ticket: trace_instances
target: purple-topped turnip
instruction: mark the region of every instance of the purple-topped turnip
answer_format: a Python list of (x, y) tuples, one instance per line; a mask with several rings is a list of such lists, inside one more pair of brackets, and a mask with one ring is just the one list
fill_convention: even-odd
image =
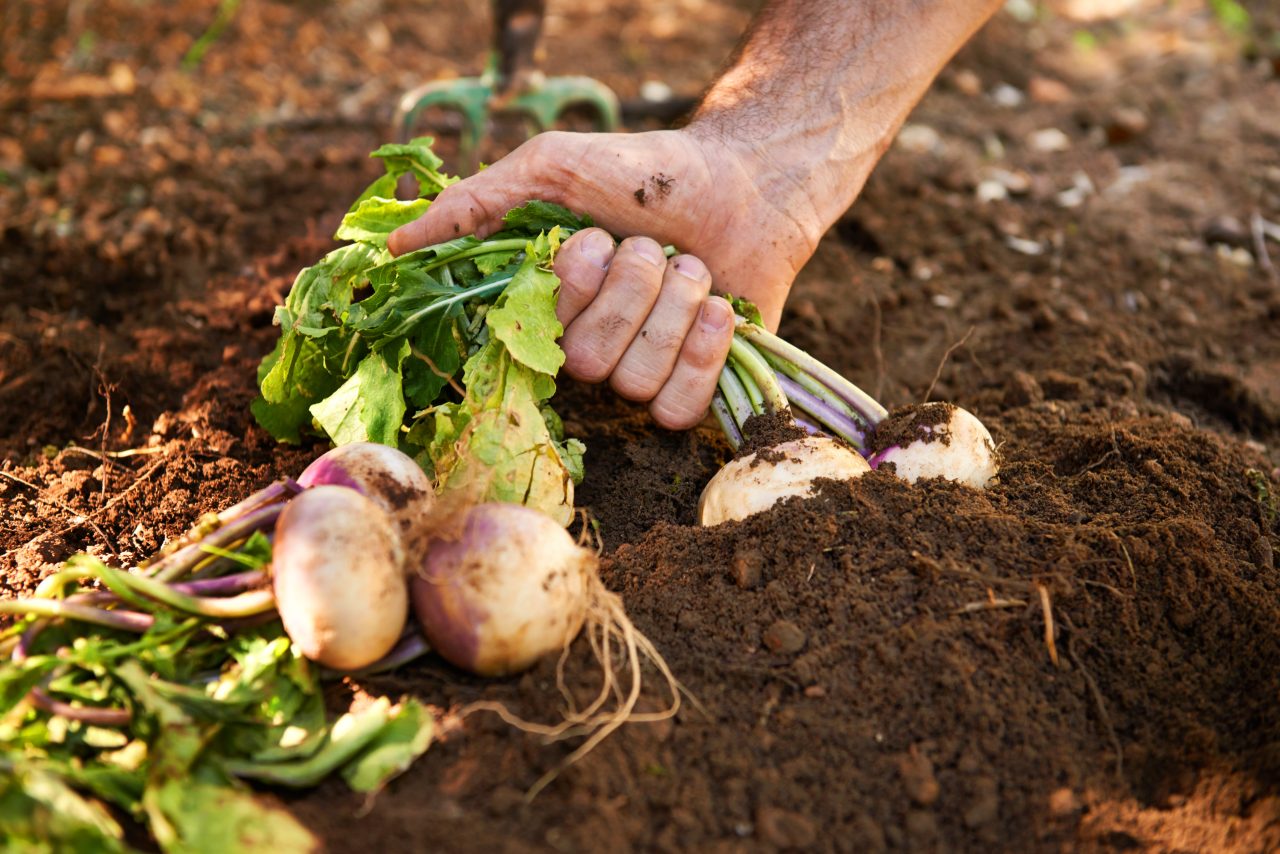
[(406, 543), (410, 534), (428, 514), (436, 500), (430, 478), (411, 457), (392, 447), (371, 442), (358, 442), (335, 447), (310, 464), (296, 480), (304, 488), (326, 485), (337, 485), (356, 490), (374, 501), (392, 517)]
[[(739, 313), (734, 339), (711, 408), (734, 450), (748, 443), (748, 420), (757, 415), (782, 416), (810, 437), (787, 442), (731, 461), (708, 484), (699, 505), (700, 524), (711, 525), (747, 517), (792, 496), (811, 496), (813, 481), (825, 478), (844, 480), (858, 477), (878, 465), (892, 462), (895, 473), (911, 482), (925, 477), (942, 477), (982, 489), (998, 471), (994, 443), (985, 428), (970, 413), (949, 404), (927, 404), (894, 413), (892, 420), (883, 406), (836, 372), (742, 314), (757, 316), (751, 304), (736, 300)], [(896, 427), (901, 417), (909, 427), (905, 433)]]
[(287, 634), (305, 657), (337, 670), (355, 670), (373, 664), (393, 649), (402, 634), (408, 615), (408, 584), (404, 571), (404, 552), (396, 526), (378, 503), (353, 489), (333, 484), (309, 487), (287, 504), (276, 526), (272, 570), (275, 602)]
[(486, 676), (505, 675), (524, 670), (546, 654), (561, 650), (576, 636), (586, 618), (596, 577), (596, 556), (575, 543), (566, 530), (545, 514), (516, 504), (488, 503), (467, 510), (457, 537), (436, 537), (427, 542), (411, 585), (414, 609), (432, 647), (445, 659), (462, 668)]
[(871, 470), (866, 460), (843, 444), (827, 436), (809, 436), (790, 441), (732, 460), (719, 471), (706, 486), (699, 501), (698, 514), (700, 524), (707, 526), (740, 519), (768, 509), (782, 499), (793, 496), (810, 497), (814, 480), (821, 477), (842, 480), (856, 478)]
[(995, 443), (986, 427), (968, 411), (949, 403), (933, 402), (897, 410), (877, 426), (868, 460), (873, 468), (892, 463), (895, 474), (911, 482), (929, 478), (944, 478), (982, 490), (998, 471)]

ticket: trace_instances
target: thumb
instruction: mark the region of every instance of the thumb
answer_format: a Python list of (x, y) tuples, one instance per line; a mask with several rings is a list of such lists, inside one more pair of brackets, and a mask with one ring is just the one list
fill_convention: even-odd
[(473, 233), (482, 237), (501, 229), (503, 216), (511, 209), (531, 199), (561, 202), (560, 172), (543, 153), (544, 147), (536, 137), (484, 170), (443, 190), (419, 218), (398, 228), (388, 236), (388, 249), (397, 255)]

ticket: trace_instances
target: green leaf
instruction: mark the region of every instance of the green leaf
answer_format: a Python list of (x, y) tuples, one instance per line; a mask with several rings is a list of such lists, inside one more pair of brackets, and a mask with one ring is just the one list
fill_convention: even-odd
[(375, 351), (361, 361), (355, 373), (328, 398), (310, 408), (311, 413), (337, 445), (366, 441), (397, 445), (406, 407), (402, 389), (401, 366), (410, 349), (405, 341), (402, 345), (389, 354), (385, 350)]
[(564, 465), (575, 484), (580, 484), (585, 476), (584, 456), (586, 451), (586, 445), (575, 437), (562, 442), (558, 442), (556, 446)]
[(454, 316), (462, 316), (462, 310), (459, 306), (452, 311), (423, 323), (411, 342), (410, 354), (403, 364), (405, 400), (416, 410), (424, 409), (433, 404), (440, 393), (464, 362), (459, 337), (455, 330)]
[(507, 249), (475, 256), (473, 260), (480, 274), (487, 277), (507, 267), (521, 250), (515, 249)]
[(55, 772), (35, 761), (19, 759), (14, 763), (0, 756), (0, 850), (66, 852), (91, 854), (124, 851), (123, 832), (120, 826), (100, 804), (77, 793)]
[[(456, 182), (458, 178), (445, 175), (439, 171), (444, 162), (430, 149), (434, 140), (430, 137), (418, 137), (404, 144), (384, 144), (369, 156), (382, 160), (387, 173), (382, 185), (386, 186), (386, 178), (390, 179), (392, 191), (379, 193), (384, 196), (393, 196), (396, 179), (403, 175), (410, 174), (418, 181), (420, 196), (435, 195), (447, 186)], [(357, 200), (357, 204), (372, 194), (367, 191)], [(375, 187), (380, 185), (375, 181)]]
[[(314, 402), (339, 384), (342, 377), (332, 375), (326, 360), (327, 351), (314, 340), (333, 335), (340, 337), (340, 318), (350, 306), (353, 290), (364, 279), (367, 269), (382, 261), (386, 251), (367, 244), (357, 243), (332, 251), (318, 264), (300, 272), (283, 306), (277, 308), (275, 321), (282, 327), (281, 340), (259, 367), (260, 390), (265, 401), (272, 404), (281, 404), (300, 397)], [(290, 409), (271, 411), (262, 410), (269, 423), (262, 425), (275, 435), (288, 430), (297, 409), (296, 403)]]
[(579, 216), (559, 205), (545, 201), (531, 200), (509, 211), (504, 217), (504, 222), (508, 230), (526, 231), (531, 237), (539, 232), (546, 232), (558, 226), (566, 230), (575, 231), (593, 226), (593, 221), (590, 216), (584, 215)]
[(425, 323), (439, 322), (453, 316), (459, 312), (425, 312), (440, 300), (463, 295), (465, 291), (461, 288), (439, 282), (426, 271), (406, 267), (394, 272), (393, 280), (380, 288), (373, 298), (358, 306), (359, 312), (353, 312), (348, 322), (363, 337), (373, 342), (382, 338), (412, 335)]
[(37, 686), (43, 678), (59, 664), (58, 657), (51, 656), (32, 656), (20, 663), (9, 664), (0, 668), (0, 717), (8, 712), (26, 697), (31, 689)]
[(728, 296), (735, 313), (752, 323), (763, 328), (764, 324), (762, 317), (757, 306), (752, 302), (744, 298)]
[(334, 239), (362, 241), (385, 249), (389, 233), (399, 227), (416, 219), (424, 213), (431, 203), (425, 199), (406, 201), (375, 196), (365, 199), (345, 215)]
[(292, 397), (281, 403), (271, 403), (260, 396), (251, 401), (250, 410), (259, 426), (265, 430), (278, 441), (296, 444), (301, 442), (302, 429), (311, 423), (310, 404), (309, 398), (300, 396)]
[(194, 779), (168, 781), (147, 792), (146, 804), (158, 841), (165, 850), (190, 854), (220, 854), (270, 852), (274, 854), (302, 854), (321, 850), (320, 841), (283, 808), (256, 798), (251, 794), (225, 786)]
[(435, 432), (429, 449), (443, 493), (453, 492), (465, 501), (501, 501), (524, 504), (542, 511), (566, 526), (572, 519), (572, 481), (539, 407), (550, 379), (517, 363), (496, 338), (470, 358), (464, 368), (465, 399), (461, 404), (440, 406), (436, 411)]
[(492, 335), (503, 342), (514, 359), (534, 371), (554, 376), (564, 362), (564, 353), (556, 342), (564, 331), (555, 313), (559, 282), (553, 272), (542, 268), (531, 246), (523, 263), (487, 317), (487, 322)]
[(293, 787), (306, 787), (315, 785), (356, 756), (379, 737), (391, 719), (390, 702), (384, 696), (356, 712), (349, 712), (337, 720), (331, 729), (329, 738), (322, 748), (304, 760), (292, 762), (263, 762), (229, 759), (222, 764), (225, 771), (239, 777)]
[(413, 761), (428, 749), (434, 734), (434, 720), (429, 711), (418, 701), (410, 698), (404, 701), (385, 726), (361, 753), (343, 769), (343, 777), (355, 792), (376, 792), (392, 779), (407, 769)]

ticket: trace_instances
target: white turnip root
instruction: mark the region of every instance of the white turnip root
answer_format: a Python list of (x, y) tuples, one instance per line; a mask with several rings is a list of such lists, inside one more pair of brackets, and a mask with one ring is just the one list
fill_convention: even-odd
[(435, 504), (435, 496), (430, 478), (411, 457), (394, 448), (376, 443), (358, 442), (336, 447), (312, 462), (297, 479), (298, 484), (305, 488), (323, 485), (337, 485), (354, 489), (379, 504), (395, 522), (401, 536), (407, 544), (410, 533), (420, 525)]
[(743, 519), (753, 514), (767, 510), (784, 499), (793, 496), (806, 497), (812, 495), (814, 481), (820, 478), (843, 480), (859, 477), (872, 469), (863, 457), (840, 442), (825, 436), (811, 436), (791, 441), (730, 461), (709, 482), (702, 493), (698, 510), (700, 524), (706, 526)]
[(274, 596), (286, 632), (305, 657), (337, 670), (356, 670), (376, 662), (394, 648), (406, 624), (409, 606), (401, 540), (394, 524), (380, 505), (354, 489), (336, 485), (318, 485), (304, 491), (287, 504), (277, 523), (272, 566)]
[(895, 474), (909, 481), (938, 477), (981, 489), (999, 472), (994, 440), (984, 425), (968, 411), (948, 403), (934, 402), (896, 411), (877, 426), (873, 447), (878, 448), (868, 459), (873, 468), (892, 462)]
[(506, 675), (524, 670), (546, 654), (561, 650), (577, 635), (587, 614), (596, 568), (596, 555), (576, 544), (564, 528), (544, 514), (520, 505), (492, 503), (475, 506), (467, 512), (458, 539), (432, 539), (427, 545), (412, 585), (413, 606), (429, 642), (442, 657), (459, 667), (486, 676)]

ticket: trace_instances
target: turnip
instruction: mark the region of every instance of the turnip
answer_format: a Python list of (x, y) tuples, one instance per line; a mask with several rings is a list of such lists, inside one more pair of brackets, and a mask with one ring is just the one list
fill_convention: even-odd
[(407, 542), (412, 532), (430, 512), (435, 500), (431, 479), (411, 457), (392, 447), (371, 442), (357, 442), (336, 447), (312, 462), (296, 480), (304, 488), (325, 485), (336, 485), (351, 488), (373, 500), (394, 520), (402, 538)]
[(379, 503), (353, 489), (336, 485), (318, 485), (305, 490), (285, 507), (276, 526), (272, 570), (275, 601), (287, 634), (305, 657), (337, 670), (356, 670), (378, 661), (396, 645), (405, 626), (408, 612), (408, 584), (404, 572), (404, 555), (396, 525)]
[(866, 460), (843, 444), (827, 436), (810, 436), (788, 442), (732, 460), (715, 475), (703, 491), (698, 510), (700, 524), (707, 526), (740, 519), (768, 509), (776, 503), (790, 496), (810, 497), (816, 477), (843, 480), (855, 478), (871, 470)]
[(874, 452), (868, 459), (873, 468), (892, 462), (896, 474), (909, 481), (939, 477), (981, 489), (998, 473), (995, 444), (988, 430), (968, 411), (948, 403), (934, 402), (896, 411), (878, 426), (873, 441)]
[(699, 517), (703, 526), (742, 518), (765, 510), (787, 497), (811, 495), (813, 481), (822, 478), (849, 479), (890, 461), (896, 474), (912, 482), (923, 477), (942, 477), (982, 489), (998, 470), (992, 437), (973, 415), (949, 404), (924, 404), (908, 420), (905, 434), (881, 404), (818, 360), (764, 329), (752, 305), (736, 300), (738, 315), (734, 340), (712, 404), (712, 411), (735, 450), (748, 442), (744, 432), (751, 416), (766, 414), (785, 417), (810, 438), (796, 440), (731, 461), (708, 484), (700, 502)]
[[(577, 749), (535, 783), (527, 795), (530, 799), (566, 767), (581, 758), (624, 722), (659, 721), (677, 714), (681, 689), (659, 652), (628, 619), (619, 596), (605, 588), (599, 578), (595, 553), (576, 544), (564, 528), (542, 513), (517, 504), (490, 503), (473, 506), (428, 542), (410, 587), (414, 610), (432, 647), (453, 664), (481, 675), (498, 676), (520, 672), (550, 653), (561, 652), (556, 680), (569, 705), (563, 721), (551, 726), (524, 721), (500, 703), (479, 701), (462, 712), (492, 711), (517, 728), (552, 739), (589, 735)], [(563, 681), (563, 670), (570, 643), (581, 630), (604, 671), (600, 690), (593, 701), (579, 710)], [(662, 674), (671, 692), (671, 705), (657, 712), (635, 713), (642, 687), (641, 666), (642, 655)], [(616, 654), (624, 654), (630, 685), (620, 684)]]
[(587, 614), (596, 571), (596, 555), (577, 545), (565, 529), (546, 515), (520, 505), (492, 503), (475, 506), (466, 513), (457, 538), (434, 538), (427, 543), (412, 588), (413, 606), (430, 644), (443, 658), (460, 667), (480, 675), (501, 676), (524, 670), (544, 655), (560, 650), (578, 634)]

